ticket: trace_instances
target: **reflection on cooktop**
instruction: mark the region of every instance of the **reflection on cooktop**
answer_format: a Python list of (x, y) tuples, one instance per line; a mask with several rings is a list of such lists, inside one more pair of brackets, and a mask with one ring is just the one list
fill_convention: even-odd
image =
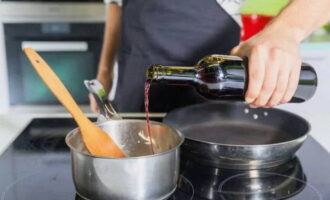
[[(292, 160), (280, 166), (267, 169), (253, 170), (237, 170), (214, 168), (205, 166), (189, 161), (182, 161), (182, 170), (181, 175), (187, 178), (194, 187), (195, 196), (201, 197), (207, 199), (283, 199), (297, 194), (302, 191), (306, 184), (305, 183), (306, 178), (303, 172), (301, 164), (297, 158), (293, 158)], [(185, 191), (188, 187), (184, 184), (179, 184), (179, 189)]]
[[(305, 200), (330, 199), (330, 191), (328, 187), (330, 183), (330, 156), (312, 138), (308, 138), (296, 157), (284, 164), (277, 167), (258, 170), (235, 170), (209, 167), (197, 162), (183, 158), (181, 160), (181, 172), (178, 184), (178, 188), (169, 200), (200, 200), (204, 199), (215, 200), (269, 200), (278, 199)], [(71, 160), (69, 150), (65, 145), (64, 136), (76, 126), (72, 119), (35, 119), (9, 147), (0, 157), (0, 200), (68, 200), (81, 199), (76, 193), (71, 174)]]

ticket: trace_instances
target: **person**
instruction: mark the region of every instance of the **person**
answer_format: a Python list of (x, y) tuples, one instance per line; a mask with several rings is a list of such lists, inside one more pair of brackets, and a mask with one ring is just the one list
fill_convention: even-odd
[[(198, 0), (155, 0), (151, 1), (141, 0), (124, 0), (123, 5), (113, 0), (108, 0), (107, 11), (104, 40), (98, 71), (97, 78), (105, 87), (108, 93), (113, 85), (113, 68), (116, 56), (118, 57), (118, 82), (114, 101), (120, 112), (144, 112), (144, 92), (145, 70), (152, 64), (192, 66), (198, 59), (210, 54), (230, 54), (242, 57), (249, 57), (249, 82), (245, 96), (246, 103), (253, 107), (271, 107), (288, 102), (292, 97), (297, 87), (300, 73), (301, 59), (299, 49), (299, 45), (310, 33), (330, 20), (330, 0), (324, 0), (313, 1), (307, 0), (291, 0), (287, 6), (260, 32), (253, 37), (239, 44), (240, 29), (237, 17), (229, 15), (234, 8), (227, 8), (235, 4), (241, 5), (242, 1)], [(188, 87), (168, 86), (157, 85), (151, 87), (150, 96), (150, 110), (154, 112), (167, 111), (178, 107), (204, 101), (193, 89)], [(95, 102), (91, 97), (91, 107), (93, 111), (98, 111)]]

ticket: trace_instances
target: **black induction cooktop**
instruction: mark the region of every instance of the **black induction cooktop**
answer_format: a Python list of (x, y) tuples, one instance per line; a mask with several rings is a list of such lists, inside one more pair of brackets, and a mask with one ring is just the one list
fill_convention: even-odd
[[(286, 163), (277, 167), (259, 170), (234, 170), (210, 167), (182, 158), (178, 188), (169, 199), (176, 200), (200, 200), (204, 199), (229, 200), (269, 200), (276, 199), (309, 200), (330, 200), (330, 155), (310, 136), (296, 156)], [(71, 167), (70, 152), (64, 141), (65, 135), (76, 126), (71, 118), (44, 119), (34, 119), (0, 157), (0, 200), (77, 200), (82, 198), (77, 197), (71, 175)]]

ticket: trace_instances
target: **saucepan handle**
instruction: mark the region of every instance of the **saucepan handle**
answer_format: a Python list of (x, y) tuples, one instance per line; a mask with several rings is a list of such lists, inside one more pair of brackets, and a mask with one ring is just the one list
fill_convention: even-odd
[(116, 111), (110, 102), (108, 101), (107, 96), (107, 95), (103, 86), (98, 80), (94, 79), (92, 80), (85, 80), (84, 83), (89, 92), (93, 95), (95, 99), (100, 110), (100, 114), (97, 121), (100, 122), (110, 120), (115, 120), (122, 119), (121, 117)]

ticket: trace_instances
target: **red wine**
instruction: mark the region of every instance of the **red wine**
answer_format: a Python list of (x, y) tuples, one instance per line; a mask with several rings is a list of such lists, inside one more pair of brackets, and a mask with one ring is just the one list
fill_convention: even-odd
[(152, 153), (154, 154), (153, 142), (152, 137), (151, 127), (149, 113), (149, 92), (151, 84), (151, 80), (147, 80), (145, 83), (145, 103), (144, 101), (145, 105), (146, 121), (148, 135), (149, 137), (151, 148)]

